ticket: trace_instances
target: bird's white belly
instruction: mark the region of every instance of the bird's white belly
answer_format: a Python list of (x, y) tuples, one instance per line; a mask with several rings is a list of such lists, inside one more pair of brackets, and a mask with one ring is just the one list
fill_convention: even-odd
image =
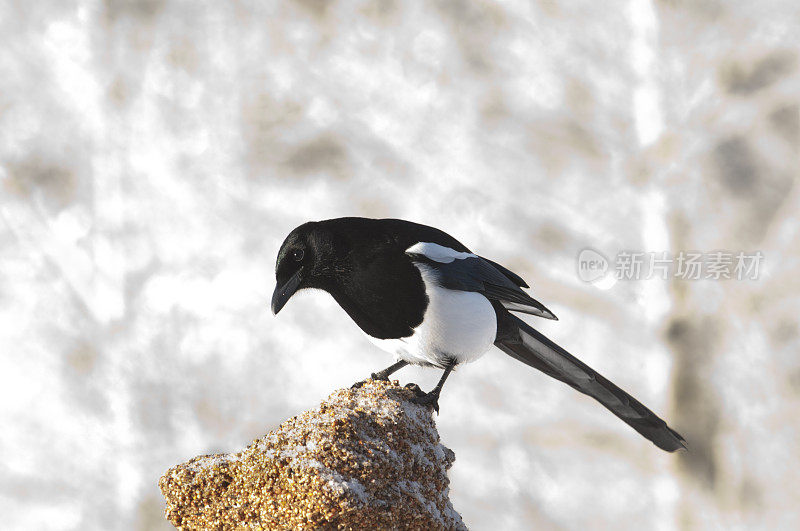
[(443, 366), (452, 358), (458, 363), (473, 361), (483, 355), (493, 344), (496, 336), (497, 324), (495, 311), (488, 299), (479, 293), (451, 290), (436, 285), (430, 280), (424, 267), (420, 267), (429, 300), (422, 323), (414, 329), (412, 336), (396, 339), (378, 339), (368, 336), (370, 340), (380, 348), (393, 354), (397, 360), (404, 360), (412, 364)]

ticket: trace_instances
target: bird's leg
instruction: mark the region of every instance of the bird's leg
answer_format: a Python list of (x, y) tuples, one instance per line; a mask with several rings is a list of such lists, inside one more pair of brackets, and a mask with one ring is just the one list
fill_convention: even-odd
[(388, 380), (389, 376), (398, 370), (408, 365), (408, 362), (404, 360), (400, 360), (392, 365), (376, 373), (371, 373), (371, 378), (374, 380)]
[(411, 401), (420, 405), (431, 406), (438, 414), (439, 410), (438, 401), (443, 384), (451, 372), (454, 368), (456, 364), (455, 360), (450, 359), (446, 365), (442, 376), (434, 389), (427, 393), (411, 399)]
[[(376, 380), (388, 380), (389, 376), (398, 370), (408, 365), (408, 362), (404, 360), (400, 360), (388, 367), (376, 373), (371, 373), (371, 379)], [(365, 384), (366, 380), (361, 381), (357, 382), (351, 386), (351, 389), (359, 388)]]

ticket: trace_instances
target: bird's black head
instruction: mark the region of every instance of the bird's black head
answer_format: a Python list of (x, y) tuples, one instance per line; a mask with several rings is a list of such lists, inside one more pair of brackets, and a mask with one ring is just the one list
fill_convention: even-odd
[(309, 288), (326, 289), (329, 282), (335, 261), (333, 235), (320, 222), (310, 222), (302, 225), (293, 230), (284, 241), (279, 251), (276, 263), (276, 286), (271, 303), (273, 313), (277, 314), (294, 294), (300, 289)]

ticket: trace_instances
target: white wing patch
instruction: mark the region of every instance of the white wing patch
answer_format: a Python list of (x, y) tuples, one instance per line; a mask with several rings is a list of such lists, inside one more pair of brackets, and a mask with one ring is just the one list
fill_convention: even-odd
[(405, 254), (413, 254), (422, 255), (431, 260), (441, 263), (450, 263), (457, 259), (478, 258), (474, 254), (463, 252), (458, 252), (453, 249), (435, 243), (427, 242), (420, 242), (405, 250)]
[(517, 303), (505, 301), (501, 301), (501, 303), (504, 307), (510, 311), (516, 311), (529, 314), (534, 315), (553, 320), (557, 320), (554, 314), (548, 311), (544, 311), (540, 309), (533, 306), (528, 305), (524, 305)]

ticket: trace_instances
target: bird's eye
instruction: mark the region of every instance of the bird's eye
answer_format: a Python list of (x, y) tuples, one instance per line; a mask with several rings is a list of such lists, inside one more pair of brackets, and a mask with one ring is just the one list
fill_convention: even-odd
[(293, 257), (296, 261), (301, 262), (304, 257), (304, 250), (302, 249), (295, 249), (293, 252)]

